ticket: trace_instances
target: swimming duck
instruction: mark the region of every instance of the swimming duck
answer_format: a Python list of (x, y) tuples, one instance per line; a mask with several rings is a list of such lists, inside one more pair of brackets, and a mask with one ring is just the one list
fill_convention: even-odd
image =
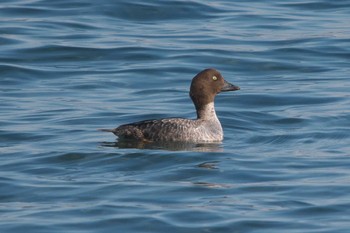
[(214, 105), (214, 100), (216, 95), (221, 92), (233, 91), (240, 90), (240, 88), (226, 81), (218, 70), (212, 69), (206, 69), (198, 73), (192, 80), (189, 94), (195, 106), (197, 115), (197, 119), (173, 118), (168, 118), (152, 120), (146, 120), (138, 122), (121, 125), (114, 129), (100, 129), (103, 131), (114, 133), (121, 140), (133, 140), (149, 142), (205, 142), (219, 142), (223, 140), (223, 130), (220, 122), (217, 117)]

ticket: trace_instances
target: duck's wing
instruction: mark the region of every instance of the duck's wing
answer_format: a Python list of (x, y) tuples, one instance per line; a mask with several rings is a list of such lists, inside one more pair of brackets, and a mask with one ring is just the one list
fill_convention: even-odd
[(114, 129), (102, 129), (102, 131), (109, 132), (113, 133), (121, 139), (127, 139), (147, 141), (183, 141), (187, 139), (185, 133), (190, 127), (194, 127), (195, 123), (194, 120), (179, 118), (165, 118), (167, 119), (153, 120), (148, 120), (122, 125)]

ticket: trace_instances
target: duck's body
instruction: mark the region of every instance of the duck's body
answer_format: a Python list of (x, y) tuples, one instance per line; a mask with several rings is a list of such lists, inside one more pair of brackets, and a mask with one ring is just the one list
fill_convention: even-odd
[(223, 131), (220, 123), (214, 111), (212, 118), (206, 120), (202, 119), (167, 118), (163, 119), (142, 121), (129, 124), (122, 125), (115, 129), (105, 131), (113, 132), (116, 135), (121, 139), (132, 139), (148, 141), (162, 141), (205, 142), (215, 142), (222, 141), (223, 137)]
[(216, 115), (214, 104), (215, 95), (223, 91), (232, 91), (239, 90), (239, 87), (233, 85), (225, 81), (219, 72), (214, 69), (206, 69), (196, 75), (191, 82), (190, 95), (197, 111), (197, 119), (172, 118), (168, 118), (156, 120), (148, 120), (122, 125), (114, 129), (103, 129), (103, 131), (112, 132), (120, 139), (127, 139), (153, 142), (160, 141), (204, 142), (219, 142), (223, 140), (223, 132), (221, 124)]

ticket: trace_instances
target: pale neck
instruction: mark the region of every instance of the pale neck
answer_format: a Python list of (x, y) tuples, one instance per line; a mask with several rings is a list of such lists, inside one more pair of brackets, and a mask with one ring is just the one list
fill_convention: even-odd
[(207, 104), (198, 109), (197, 110), (197, 119), (209, 120), (213, 120), (213, 119), (217, 120), (217, 116), (215, 111), (214, 102), (211, 102)]

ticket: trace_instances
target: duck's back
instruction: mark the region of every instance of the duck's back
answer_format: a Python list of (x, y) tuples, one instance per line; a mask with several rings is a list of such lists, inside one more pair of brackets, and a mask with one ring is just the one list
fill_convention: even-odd
[(150, 120), (142, 121), (134, 123), (122, 125), (112, 131), (116, 135), (121, 139), (132, 139), (148, 141), (187, 141), (193, 138), (193, 133), (197, 132), (198, 124), (196, 120), (177, 118), (168, 118), (166, 119), (154, 120)]

